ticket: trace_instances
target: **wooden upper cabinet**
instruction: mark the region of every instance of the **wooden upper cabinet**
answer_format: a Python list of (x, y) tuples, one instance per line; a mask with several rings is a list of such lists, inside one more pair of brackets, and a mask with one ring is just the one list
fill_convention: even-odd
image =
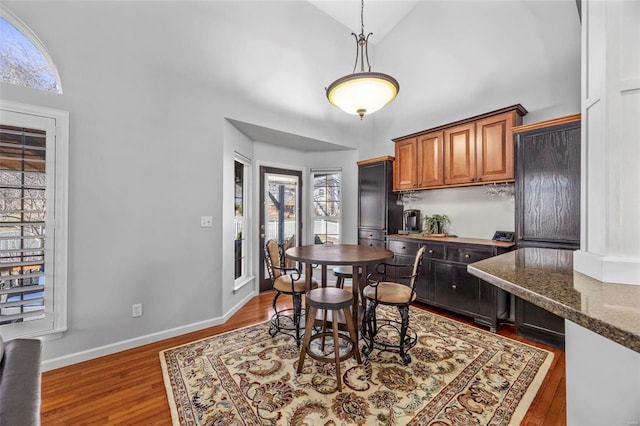
[(466, 183), (475, 182), (476, 168), (475, 127), (475, 123), (471, 123), (446, 129), (444, 133), (445, 142), (444, 147), (445, 154), (444, 159), (444, 183), (448, 185), (462, 184)]
[(513, 111), (496, 116), (477, 121), (476, 124), (476, 179), (480, 182), (487, 181), (510, 180), (514, 179), (514, 146), (512, 128), (517, 125), (521, 124), (521, 118)]
[(396, 144), (395, 159), (394, 191), (440, 187), (478, 185), (494, 182), (508, 182), (514, 180), (514, 149), (512, 127), (522, 125), (522, 118), (527, 112), (520, 104), (516, 105), (395, 139)]
[(417, 182), (417, 167), (416, 167), (418, 155), (417, 148), (417, 138), (412, 138), (397, 142), (395, 146), (395, 153), (393, 185), (393, 191), (415, 189)]
[(435, 132), (423, 135), (417, 138), (417, 179), (417, 188), (423, 188), (444, 185), (443, 162), (443, 132)]
[(395, 148), (394, 181), (394, 191), (422, 189), (435, 186), (442, 186), (444, 182), (443, 169), (443, 132), (436, 132), (423, 135), (396, 142)]

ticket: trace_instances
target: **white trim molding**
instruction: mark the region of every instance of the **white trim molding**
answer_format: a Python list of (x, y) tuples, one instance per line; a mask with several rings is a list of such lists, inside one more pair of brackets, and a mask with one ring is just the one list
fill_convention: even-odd
[(574, 254), (573, 264), (576, 271), (582, 273), (602, 282), (609, 283), (640, 285), (640, 260), (636, 259), (609, 257), (587, 252), (578, 249)]
[(43, 127), (52, 133), (51, 141), (47, 138), (47, 151), (52, 150), (47, 156), (51, 163), (47, 162), (47, 176), (51, 170), (51, 175), (47, 177), (47, 189), (52, 188), (53, 202), (47, 214), (47, 225), (53, 233), (53, 246), (47, 250), (47, 263), (52, 262), (45, 272), (47, 283), (54, 283), (50, 290), (53, 295), (51, 304), (45, 308), (49, 317), (42, 321), (38, 320), (7, 325), (3, 325), (3, 337), (8, 339), (13, 338), (41, 338), (45, 341), (60, 337), (67, 329), (68, 246), (68, 212), (69, 112), (19, 103), (0, 99), (0, 121), (4, 124)]
[(201, 321), (170, 329), (164, 330), (98, 347), (54, 358), (43, 360), (42, 365), (42, 370), (47, 371), (108, 355), (140, 346), (171, 338), (177, 336), (211, 327), (225, 323), (234, 314), (251, 299), (258, 294), (254, 291), (240, 301), (229, 311), (222, 316)]

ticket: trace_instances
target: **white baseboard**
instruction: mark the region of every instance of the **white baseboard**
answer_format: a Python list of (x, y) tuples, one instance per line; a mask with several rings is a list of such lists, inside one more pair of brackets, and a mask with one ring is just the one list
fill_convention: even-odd
[(42, 371), (47, 371), (63, 367), (129, 349), (199, 330), (218, 325), (223, 324), (245, 304), (257, 294), (254, 290), (222, 316), (161, 331), (90, 349), (66, 355), (60, 357), (43, 360), (42, 365)]

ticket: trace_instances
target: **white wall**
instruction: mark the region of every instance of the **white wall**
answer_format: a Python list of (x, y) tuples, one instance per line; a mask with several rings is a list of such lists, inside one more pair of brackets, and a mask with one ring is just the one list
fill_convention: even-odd
[[(235, 295), (230, 292), (230, 270), (224, 266), (228, 215), (223, 202), (229, 198), (233, 149), (249, 149), (249, 142), (227, 125), (226, 117), (355, 149), (320, 155), (280, 151), (253, 144), (253, 160), (302, 167), (342, 166), (345, 173), (345, 242), (356, 242), (355, 160), (394, 153), (390, 138), (518, 102), (537, 114), (537, 119), (573, 112), (572, 40), (565, 40), (552, 13), (548, 27), (503, 28), (485, 23), (474, 28), (497, 40), (509, 38), (533, 41), (540, 48), (532, 53), (544, 58), (545, 50), (567, 45), (569, 60), (551, 57), (538, 77), (523, 77), (510, 58), (498, 57), (494, 62), (505, 68), (498, 81), (473, 92), (468, 85), (497, 70), (477, 70), (478, 79), (463, 77), (449, 69), (441, 79), (424, 76), (424, 87), (442, 87), (450, 101), (447, 106), (416, 87), (403, 86), (407, 74), (426, 69), (410, 60), (430, 57), (428, 50), (417, 52), (392, 47), (393, 38), (411, 41), (409, 27), (419, 30), (417, 37), (445, 41), (472, 40), (471, 33), (452, 34), (442, 15), (430, 15), (439, 2), (423, 2), (409, 16), (395, 36), (393, 32), (374, 50), (385, 63), (374, 63), (374, 70), (384, 70), (399, 78), (402, 90), (397, 101), (363, 121), (345, 114), (328, 104), (322, 87), (350, 70), (354, 51), (346, 29), (306, 2), (126, 2), (6, 1), (2, 3), (27, 24), (44, 43), (60, 72), (64, 94), (57, 95), (1, 83), (3, 99), (70, 111), (69, 266), (69, 329), (61, 339), (44, 344), (45, 369), (62, 365), (217, 323), (248, 296), (250, 288)], [(481, 2), (469, 2), (471, 14), (491, 19)], [(485, 235), (498, 226), (487, 229), (459, 227), (455, 232)], [(131, 304), (143, 303), (143, 317), (131, 319)], [(458, 203), (457, 190), (446, 190), (444, 204)], [(202, 215), (213, 216), (214, 228), (199, 228)], [(510, 12), (527, 16), (531, 1)], [(452, 208), (455, 227), (467, 221)], [(437, 35), (422, 33), (429, 26), (442, 30)], [(469, 189), (459, 201), (480, 196)], [(424, 25), (424, 17), (434, 16), (430, 25)], [(465, 56), (453, 48), (451, 55)], [(464, 24), (472, 18), (465, 11)]]
[(566, 385), (566, 425), (571, 426), (636, 425), (640, 420), (640, 354), (570, 321), (565, 319)]
[(416, 193), (420, 200), (406, 202), (403, 209), (420, 209), (421, 216), (436, 214), (445, 214), (451, 219), (451, 224), (447, 226), (447, 233), (461, 237), (491, 239), (496, 230), (507, 231), (515, 231), (514, 199), (490, 196), (486, 195), (487, 187), (481, 186), (479, 187), (466, 187), (420, 191)]
[[(420, 3), (375, 49), (375, 69), (389, 73), (400, 81), (400, 91), (396, 100), (387, 106), (389, 114), (375, 115), (375, 155), (394, 155), (395, 148), (391, 139), (520, 103), (528, 110), (523, 123), (536, 122), (580, 112), (580, 22), (575, 1), (506, 2), (502, 1), (458, 2), (429, 2)], [(508, 200), (484, 196), (486, 187), (427, 190), (421, 192), (422, 200), (414, 206), (429, 214), (438, 213), (449, 215), (452, 219), (451, 232), (464, 237), (491, 238), (495, 230), (514, 231), (514, 203)], [(416, 84), (405, 90), (404, 81), (414, 82), (413, 74), (421, 76)], [(414, 51), (410, 40), (420, 40), (420, 51)], [(397, 49), (402, 44), (406, 44), (406, 49)], [(538, 58), (532, 64), (531, 57)]]
[[(62, 77), (63, 95), (56, 95), (2, 83), (2, 98), (70, 111), (70, 141), (68, 329), (63, 338), (44, 343), (45, 369), (71, 363), (219, 322), (247, 296), (246, 290), (232, 295), (232, 272), (223, 266), (227, 214), (223, 207), (233, 177), (232, 164), (233, 149), (247, 144), (227, 127), (225, 116), (321, 140), (334, 141), (344, 138), (357, 147), (362, 126), (353, 131), (340, 127), (342, 118), (325, 100), (317, 101), (326, 112), (320, 121), (312, 119), (304, 108), (294, 105), (265, 107), (260, 101), (235, 92), (233, 83), (222, 87), (198, 74), (183, 75), (179, 66), (167, 70), (166, 57), (174, 57), (177, 64), (201, 57), (204, 65), (221, 68), (244, 53), (229, 34), (247, 28), (279, 38), (291, 37), (314, 25), (314, 19), (327, 18), (309, 4), (261, 3), (251, 4), (252, 15), (243, 16), (228, 3), (210, 2), (184, 4), (179, 2), (3, 2), (39, 36), (54, 59)], [(306, 47), (295, 54), (298, 61), (311, 64), (317, 54), (331, 56), (329, 39), (305, 41)], [(300, 19), (273, 26), (261, 10), (273, 10), (274, 16), (287, 16), (292, 6)], [(320, 81), (329, 80), (318, 65), (305, 70), (306, 78)], [(131, 318), (131, 304), (143, 303), (143, 317)], [(213, 216), (214, 228), (201, 228), (199, 222), (202, 215)], [(340, 117), (336, 123), (324, 120), (334, 114)], [(238, 73), (228, 73), (227, 79), (242, 78)]]
[(525, 123), (536, 122), (580, 112), (580, 41), (581, 29), (575, 1), (461, 1), (449, 2), (425, 1), (419, 3), (395, 29), (376, 46), (373, 69), (386, 72), (397, 78), (400, 84), (400, 91), (396, 100), (386, 107), (388, 113), (372, 116), (376, 121), (375, 143), (377, 155), (393, 154), (394, 146), (391, 139), (520, 103), (530, 112), (524, 118)]

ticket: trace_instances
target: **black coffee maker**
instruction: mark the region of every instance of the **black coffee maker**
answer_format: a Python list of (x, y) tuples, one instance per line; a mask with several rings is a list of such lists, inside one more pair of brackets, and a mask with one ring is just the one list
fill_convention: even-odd
[(403, 230), (399, 231), (399, 233), (404, 234), (411, 234), (420, 232), (420, 227), (421, 219), (420, 210), (412, 209), (408, 210), (404, 210), (403, 215)]

